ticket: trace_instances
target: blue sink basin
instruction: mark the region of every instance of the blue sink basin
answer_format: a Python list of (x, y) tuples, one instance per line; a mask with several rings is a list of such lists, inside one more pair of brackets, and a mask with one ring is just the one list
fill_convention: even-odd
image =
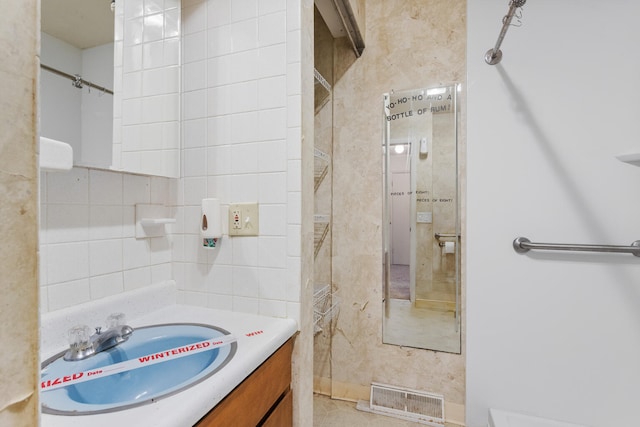
[[(41, 394), (42, 411), (46, 413), (64, 415), (87, 415), (122, 410), (152, 402), (179, 392), (204, 380), (223, 368), (235, 355), (237, 344), (233, 342), (218, 347), (170, 360), (83, 382), (74, 383), (54, 390), (43, 390)], [(164, 352), (168, 350), (183, 347), (206, 340), (222, 337), (230, 333), (220, 328), (201, 324), (167, 324), (137, 328), (126, 342), (81, 361), (69, 362), (62, 359), (63, 351), (42, 363), (41, 380), (44, 384), (54, 378), (71, 377), (79, 372), (89, 372), (122, 362)]]

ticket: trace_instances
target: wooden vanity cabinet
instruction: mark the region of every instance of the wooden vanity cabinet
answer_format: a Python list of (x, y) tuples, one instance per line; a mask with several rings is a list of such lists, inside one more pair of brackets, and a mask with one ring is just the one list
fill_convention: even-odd
[(290, 388), (291, 378), (291, 357), (293, 346), (293, 340), (291, 339), (282, 346), (195, 425), (195, 427), (251, 427), (255, 426), (268, 427), (292, 427), (292, 393)]

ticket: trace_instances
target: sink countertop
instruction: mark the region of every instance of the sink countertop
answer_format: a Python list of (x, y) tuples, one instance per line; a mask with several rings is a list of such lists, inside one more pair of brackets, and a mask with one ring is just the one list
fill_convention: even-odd
[[(121, 411), (92, 415), (66, 416), (41, 414), (41, 427), (74, 427), (78, 426), (106, 427), (134, 425), (142, 427), (180, 427), (191, 426), (205, 415), (296, 332), (297, 328), (296, 322), (291, 319), (282, 319), (182, 305), (172, 305), (128, 321), (133, 328), (149, 325), (168, 323), (202, 323), (217, 326), (227, 330), (237, 338), (237, 354), (224, 368), (204, 381), (174, 395), (161, 399), (156, 402)], [(43, 360), (56, 353), (42, 354)], [(262, 333), (251, 334), (258, 331)], [(61, 347), (59, 351), (65, 350)]]

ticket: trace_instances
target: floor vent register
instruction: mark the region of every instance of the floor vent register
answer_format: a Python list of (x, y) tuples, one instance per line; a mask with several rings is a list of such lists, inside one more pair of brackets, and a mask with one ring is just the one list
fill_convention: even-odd
[(444, 425), (445, 416), (444, 411), (444, 397), (440, 395), (387, 385), (372, 382), (371, 389), (370, 401), (359, 401), (357, 405), (357, 410), (385, 415), (436, 427)]

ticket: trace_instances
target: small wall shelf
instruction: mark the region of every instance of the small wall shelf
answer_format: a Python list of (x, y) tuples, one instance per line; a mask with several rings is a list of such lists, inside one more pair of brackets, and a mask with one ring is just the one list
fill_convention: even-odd
[(327, 235), (328, 235), (330, 223), (329, 222), (329, 215), (314, 215), (314, 258), (317, 256)]
[(636, 153), (632, 153), (621, 155), (616, 156), (617, 159), (623, 162), (636, 166), (640, 166), (640, 152)]
[(171, 224), (176, 222), (176, 219), (170, 218), (141, 218), (140, 222), (142, 226), (151, 226), (158, 225)]
[(136, 216), (136, 238), (162, 237), (166, 235), (165, 225), (175, 223), (177, 219), (169, 217), (170, 209), (167, 207), (162, 205), (148, 204), (135, 204)]
[(314, 75), (315, 81), (324, 87), (327, 91), (327, 92), (331, 92), (332, 88), (331, 86), (318, 70), (314, 68)]
[(315, 113), (317, 114), (324, 106), (330, 99), (330, 95), (332, 90), (331, 86), (318, 70), (314, 68), (314, 93)]
[(314, 335), (324, 330), (331, 320), (336, 316), (339, 311), (339, 299), (335, 292), (331, 292), (331, 288), (329, 284), (324, 285), (316, 285), (314, 291), (313, 303), (314, 315)]
[(314, 191), (318, 191), (317, 190), (326, 176), (327, 175), (330, 161), (330, 156), (315, 147), (314, 152)]

